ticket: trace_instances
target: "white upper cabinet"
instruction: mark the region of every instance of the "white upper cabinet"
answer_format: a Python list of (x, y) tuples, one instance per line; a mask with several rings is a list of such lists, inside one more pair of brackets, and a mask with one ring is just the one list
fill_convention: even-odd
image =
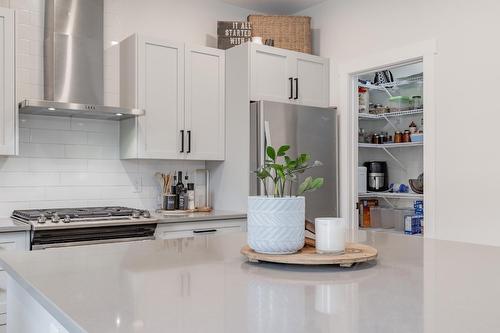
[(17, 144), (16, 117), (17, 109), (15, 101), (15, 48), (14, 11), (10, 9), (0, 8), (0, 102), (0, 155), (15, 155), (17, 152)]
[(250, 44), (250, 62), (251, 74), (250, 78), (251, 84), (251, 100), (264, 100), (287, 103), (293, 99), (293, 85), (294, 73), (293, 58), (291, 52), (283, 49), (274, 48), (256, 44)]
[(145, 109), (145, 116), (122, 120), (120, 126), (120, 149), (122, 158), (224, 160), (224, 51), (210, 48), (186, 46), (181, 43), (175, 43), (157, 40), (134, 34), (120, 43), (120, 94), (121, 106)]
[(302, 105), (325, 107), (329, 106), (329, 60), (324, 58), (305, 54), (296, 53), (294, 65), (296, 70), (294, 98), (297, 98), (298, 103)]
[(329, 60), (321, 57), (253, 43), (248, 43), (240, 47), (245, 47), (249, 48), (250, 66), (250, 94), (251, 100), (264, 100), (312, 106), (327, 107), (329, 104)]
[(224, 160), (225, 134), (225, 51), (206, 47), (186, 46), (185, 51), (185, 128), (187, 137), (186, 154), (187, 159), (206, 160)]

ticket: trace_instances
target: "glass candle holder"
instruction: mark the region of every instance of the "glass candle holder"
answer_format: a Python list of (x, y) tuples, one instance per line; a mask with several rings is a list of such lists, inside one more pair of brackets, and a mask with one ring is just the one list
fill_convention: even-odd
[(339, 254), (344, 253), (345, 249), (346, 227), (344, 218), (327, 217), (315, 218), (315, 230), (316, 252), (320, 253)]

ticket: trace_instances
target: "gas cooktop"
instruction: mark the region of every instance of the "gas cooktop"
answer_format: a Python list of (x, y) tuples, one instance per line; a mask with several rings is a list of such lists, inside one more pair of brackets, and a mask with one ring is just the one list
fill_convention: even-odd
[(152, 218), (149, 211), (118, 206), (110, 206), (108, 207), (94, 207), (72, 208), (39, 209), (19, 210), (15, 210), (12, 214), (12, 218), (31, 224), (36, 228), (40, 228), (55, 227), (59, 228), (64, 227), (80, 227), (102, 225), (108, 225), (127, 224), (134, 223), (138, 224), (155, 222), (157, 220)]

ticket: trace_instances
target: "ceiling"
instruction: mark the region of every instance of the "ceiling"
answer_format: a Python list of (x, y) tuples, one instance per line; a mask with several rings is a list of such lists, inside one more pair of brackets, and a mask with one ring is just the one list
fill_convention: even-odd
[(268, 14), (284, 14), (286, 15), (293, 14), (322, 2), (326, 0), (223, 0), (224, 2), (240, 7), (256, 11), (257, 12)]

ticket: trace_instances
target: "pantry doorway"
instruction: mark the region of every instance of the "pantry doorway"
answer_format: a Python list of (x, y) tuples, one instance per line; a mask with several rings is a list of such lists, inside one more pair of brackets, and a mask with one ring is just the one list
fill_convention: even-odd
[[(435, 98), (435, 68), (436, 44), (433, 39), (399, 48), (365, 56), (340, 65), (337, 90), (339, 114), (339, 188), (339, 208), (340, 216), (345, 217), (350, 223), (350, 239), (357, 240), (359, 227), (360, 214), (359, 207), (360, 197), (368, 197), (364, 194), (360, 196), (359, 190), (358, 167), (368, 157), (362, 155), (373, 153), (362, 153), (360, 160), (360, 149), (371, 151), (375, 148), (382, 153), (386, 153), (389, 161), (405, 170), (405, 166), (391, 150), (395, 146), (385, 142), (380, 142), (385, 145), (375, 147), (370, 145), (371, 141), (360, 143), (360, 118), (370, 119), (371, 114), (365, 114), (360, 117), (360, 109), (358, 91), (360, 85), (374, 83), (359, 79), (370, 77), (372, 73), (381, 72), (406, 66), (410, 67), (421, 66), (422, 94), (423, 98), (422, 107), (425, 113), (425, 119), (420, 126), (424, 129), (425, 137), (419, 147), (414, 147), (410, 149), (420, 149), (423, 159), (421, 168), (425, 176), (423, 181), (425, 192), (418, 197), (410, 190), (412, 196), (402, 198), (404, 194), (397, 198), (390, 194), (371, 193), (385, 204), (398, 206), (393, 202), (423, 199), (425, 206), (425, 218), (423, 222), (424, 237), (433, 238), (435, 234), (436, 196), (435, 179), (436, 175), (435, 166), (435, 129), (436, 121)], [(390, 90), (387, 95), (399, 101), (403, 96), (392, 96)], [(415, 143), (405, 145), (416, 146), (420, 145)], [(403, 111), (414, 111), (412, 107)], [(397, 146), (397, 150), (402, 150), (402, 146)], [(416, 169), (411, 172), (413, 177)], [(383, 88), (383, 84), (377, 88)], [(418, 116), (416, 113), (410, 116)], [(406, 112), (401, 115), (406, 116)], [(387, 118), (382, 115), (382, 119)]]

